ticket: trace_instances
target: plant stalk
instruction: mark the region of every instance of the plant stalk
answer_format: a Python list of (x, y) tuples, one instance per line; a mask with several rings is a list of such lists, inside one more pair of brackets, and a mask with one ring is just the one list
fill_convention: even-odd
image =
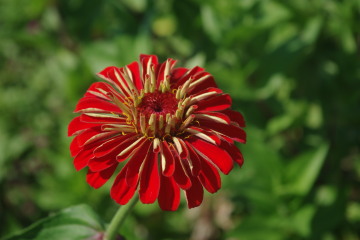
[(105, 233), (105, 237), (104, 240), (115, 240), (119, 230), (130, 212), (137, 202), (139, 197), (135, 196), (126, 204), (127, 205), (120, 206), (116, 213), (112, 219)]

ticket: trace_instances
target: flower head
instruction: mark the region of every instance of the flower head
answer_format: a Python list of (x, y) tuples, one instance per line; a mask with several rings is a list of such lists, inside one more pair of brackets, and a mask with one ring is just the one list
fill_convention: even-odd
[(241, 114), (230, 109), (232, 99), (218, 88), (212, 76), (199, 67), (190, 69), (174, 67), (176, 60), (168, 59), (163, 63), (159, 63), (155, 55), (140, 55), (140, 62), (134, 62), (122, 68), (108, 67), (98, 74), (102, 78), (108, 82), (97, 82), (91, 85), (82, 99), (78, 102), (75, 111), (82, 114), (72, 120), (68, 128), (68, 136), (75, 136), (70, 147), (76, 170), (88, 168), (86, 181), (94, 188), (99, 188), (112, 176), (120, 164), (117, 175), (111, 189), (111, 196), (117, 203), (125, 205), (138, 190), (141, 203), (152, 203), (156, 201), (163, 210), (176, 210), (180, 202), (180, 190), (184, 190), (189, 209), (200, 205), (203, 199), (203, 188), (213, 194), (222, 186), (219, 171), (227, 175), (232, 169), (234, 162), (241, 166), (243, 162), (242, 155), (233, 142), (245, 143), (246, 135), (243, 129), (245, 122)]

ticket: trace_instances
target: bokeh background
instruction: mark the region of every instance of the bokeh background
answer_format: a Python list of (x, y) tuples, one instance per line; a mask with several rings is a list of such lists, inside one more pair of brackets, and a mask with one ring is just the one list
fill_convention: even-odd
[(129, 239), (180, 239), (203, 240), (217, 239), (274, 240), (280, 239), (358, 240), (360, 232), (360, 2), (356, 0), (168, 0), (107, 0), (101, 1), (79, 0), (0, 0), (0, 237), (13, 233), (50, 214), (70, 206), (86, 202), (108, 223), (118, 207), (109, 196), (110, 182), (98, 190), (91, 189), (85, 182), (85, 171), (75, 172), (68, 149), (67, 124), (75, 116), (72, 112), (77, 102), (92, 82), (100, 80), (94, 75), (109, 65), (123, 66), (138, 59), (140, 53), (157, 54), (162, 62), (169, 56), (179, 60), (178, 66), (201, 66), (214, 75), (220, 87), (231, 95), (234, 103), (233, 108), (242, 112), (247, 122), (248, 144), (240, 146), (246, 159), (243, 167), (234, 169), (229, 176), (223, 176), (223, 187), (216, 195), (206, 195), (203, 206), (189, 211), (183, 202), (178, 212), (162, 212), (157, 205), (137, 205), (134, 212), (127, 220), (122, 232)]

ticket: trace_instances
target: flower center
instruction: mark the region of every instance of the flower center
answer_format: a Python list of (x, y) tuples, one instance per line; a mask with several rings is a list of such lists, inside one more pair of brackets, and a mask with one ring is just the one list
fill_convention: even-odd
[(152, 114), (161, 115), (165, 115), (169, 113), (174, 115), (178, 107), (178, 101), (175, 96), (175, 95), (169, 92), (164, 93), (158, 92), (154, 92), (152, 93), (146, 93), (142, 99), (140, 104), (138, 106), (138, 111), (148, 117)]

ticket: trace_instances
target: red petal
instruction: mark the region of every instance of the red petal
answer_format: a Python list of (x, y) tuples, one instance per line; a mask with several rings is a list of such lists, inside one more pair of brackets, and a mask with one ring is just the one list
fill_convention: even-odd
[(165, 67), (166, 62), (164, 62), (158, 66), (157, 80), (156, 85), (157, 83), (157, 88), (162, 80), (163, 82), (164, 77), (164, 73)]
[[(122, 135), (116, 136), (106, 141), (102, 144), (97, 147), (94, 151), (94, 156), (97, 157), (101, 157), (111, 153), (116, 150), (117, 154), (118, 153), (125, 149), (126, 147), (132, 143), (133, 137), (137, 134), (129, 134), (127, 135)], [(128, 143), (128, 145), (127, 144), (125, 143)]]
[(231, 110), (225, 110), (221, 111), (221, 112), (227, 115), (230, 119), (232, 121), (236, 123), (241, 127), (245, 127), (245, 121), (243, 115), (239, 112)]
[(98, 117), (90, 116), (86, 114), (81, 114), (80, 117), (81, 122), (88, 123), (106, 124), (124, 124), (126, 123), (126, 119), (122, 117)]
[(176, 181), (180, 188), (184, 189), (188, 189), (190, 188), (192, 183), (191, 182), (190, 178), (187, 174), (183, 164), (182, 165), (180, 157), (178, 154), (174, 149), (172, 152), (172, 153), (175, 158), (175, 170), (173, 174), (174, 180)]
[[(92, 84), (85, 94), (85, 97), (99, 98), (108, 101), (112, 101), (112, 97), (111, 99), (110, 96), (115, 96), (122, 102), (126, 101), (125, 100), (125, 96), (120, 93), (118, 89), (115, 90), (114, 87), (107, 83), (101, 82), (97, 82), (93, 84)], [(114, 83), (112, 80), (108, 80), (115, 86), (119, 85), (118, 84), (118, 81), (117, 81), (115, 76), (114, 77), (115, 81)], [(119, 68), (112, 67), (114, 68), (110, 71), (112, 71), (112, 75), (114, 75), (114, 71)]]
[(114, 66), (111, 66), (107, 67), (97, 74), (97, 75), (105, 80), (106, 80), (114, 84), (117, 82), (117, 79), (114, 73), (114, 72), (119, 70), (119, 68)]
[(74, 165), (76, 169), (78, 171), (85, 167), (88, 163), (90, 159), (94, 158), (94, 154), (93, 153), (94, 149), (99, 145), (97, 144), (101, 144), (105, 141), (103, 140), (100, 141), (91, 143), (82, 147), (78, 154), (75, 156), (74, 161)]
[(174, 85), (174, 88), (177, 88), (179, 86), (178, 83), (179, 79), (187, 72), (188, 72), (189, 69), (188, 68), (178, 67), (180, 68), (176, 68), (171, 71), (171, 75), (170, 82), (173, 87)]
[(183, 159), (187, 159), (189, 155), (189, 151), (187, 147), (187, 146), (183, 140), (179, 138), (179, 141), (182, 147), (183, 151), (180, 157)]
[(227, 94), (221, 94), (223, 95), (214, 96), (211, 98), (204, 100), (198, 102), (197, 104), (198, 108), (194, 111), (197, 113), (198, 112), (217, 111), (223, 110), (230, 107), (232, 103), (231, 97)]
[(207, 75), (209, 76), (205, 79), (200, 83), (199, 83), (188, 91), (188, 95), (196, 94), (196, 93), (200, 92), (205, 89), (210, 88), (218, 88), (212, 75), (206, 72), (202, 72), (197, 74), (193, 77), (195, 79), (191, 82), (194, 82), (198, 79)]
[[(187, 159), (187, 158), (189, 154), (188, 150), (186, 145), (182, 139), (178, 138), (179, 144), (180, 142), (181, 149), (181, 153), (179, 153), (180, 158), (183, 159)], [(177, 147), (176, 149), (178, 150)]]
[(110, 138), (120, 134), (118, 131), (114, 131), (104, 132), (101, 131), (101, 127), (94, 127), (86, 130), (80, 134), (78, 136), (78, 145), (81, 146), (88, 145), (88, 144), (106, 140)]
[(118, 164), (115, 164), (110, 167), (102, 171), (98, 172), (92, 172), (89, 168), (86, 178), (86, 180), (90, 186), (97, 189), (98, 188), (105, 184), (112, 175), (116, 169)]
[(134, 194), (137, 187), (137, 186), (131, 187), (126, 183), (126, 179), (125, 176), (128, 169), (127, 165), (124, 166), (124, 167), (118, 175), (115, 180), (110, 192), (111, 197), (119, 204), (124, 205), (132, 198)]
[(128, 185), (131, 186), (136, 186), (138, 182), (139, 178), (139, 174), (140, 168), (146, 158), (148, 153), (151, 152), (152, 146), (150, 141), (145, 141), (131, 158), (127, 164), (129, 166), (128, 170), (126, 174), (126, 180)]
[[(195, 114), (196, 118), (205, 119), (211, 121), (218, 122), (222, 123), (224, 120), (227, 124), (230, 124), (231, 122), (230, 118), (226, 115), (219, 112), (203, 112), (205, 113)], [(215, 117), (215, 120), (210, 117)], [(217, 119), (216, 118), (219, 118), (219, 120)], [(221, 121), (222, 119), (223, 121)]]
[(174, 157), (169, 148), (168, 142), (164, 141), (162, 143), (162, 153), (164, 154), (165, 160), (165, 165), (162, 170), (162, 174), (167, 177), (169, 177), (173, 175), (175, 168), (175, 161)]
[(86, 112), (103, 112), (110, 113), (112, 112), (121, 114), (122, 112), (119, 107), (112, 103), (104, 100), (102, 100), (99, 98), (88, 97), (84, 97), (79, 100), (79, 101), (75, 109), (75, 112), (81, 112), (79, 111)]
[(215, 133), (208, 129), (208, 130), (203, 129), (203, 128), (191, 126), (191, 127), (188, 128), (195, 130), (204, 134), (211, 138), (216, 144), (220, 144), (221, 141), (219, 135)]
[(85, 95), (85, 97), (99, 98), (109, 101), (110, 99), (107, 94), (110, 90), (110, 89), (114, 89), (107, 83), (101, 82), (96, 82), (92, 84), (86, 92)]
[(161, 209), (167, 211), (176, 211), (180, 203), (180, 189), (172, 177), (166, 177), (162, 175), (161, 176), (161, 181), (159, 194), (158, 199), (158, 203)]
[(147, 204), (154, 203), (157, 198), (159, 194), (160, 186), (160, 178), (158, 170), (158, 153), (155, 153), (150, 150), (148, 154), (147, 159), (145, 159), (144, 167), (141, 173), (139, 194), (141, 202)]
[[(181, 75), (179, 73), (185, 72), (184, 73), (177, 81), (177, 82), (172, 81), (173, 85), (174, 83), (174, 88), (177, 88), (182, 85), (187, 81), (191, 78), (189, 77), (194, 77), (195, 74), (203, 72), (204, 70), (203, 68), (196, 66), (194, 68), (190, 69), (185, 69), (188, 71), (184, 72), (184, 71), (185, 70), (180, 68), (179, 70), (176, 70), (181, 72), (175, 72), (174, 70), (175, 77), (177, 77), (177, 75)], [(174, 80), (176, 79), (171, 79)]]
[[(234, 140), (231, 138), (224, 135), (220, 135), (220, 137), (221, 139), (226, 141), (231, 144), (234, 144)], [(218, 144), (220, 144), (219, 142)]]
[(202, 184), (208, 192), (213, 193), (217, 192), (221, 187), (221, 179), (219, 174), (216, 168), (210, 163), (206, 160), (200, 156), (199, 157), (203, 160), (201, 161), (202, 165), (202, 169), (198, 177)]
[(130, 69), (128, 70), (130, 70), (133, 81), (134, 84), (136, 88), (140, 91), (142, 88), (143, 90), (143, 83), (140, 77), (140, 73), (139, 66), (138, 62), (134, 62), (126, 66)]
[(99, 125), (97, 124), (91, 123), (87, 123), (80, 121), (80, 117), (78, 116), (77, 116), (69, 123), (68, 128), (68, 136), (72, 136), (81, 131), (85, 129), (93, 127)]
[(89, 128), (77, 135), (77, 139), (78, 143), (79, 146), (83, 146), (87, 141), (96, 135), (102, 133), (101, 128), (101, 126), (97, 126), (95, 127)]
[(70, 145), (70, 152), (72, 157), (76, 156), (81, 150), (82, 149), (78, 144), (78, 142), (77, 135), (72, 141)]
[(222, 148), (230, 154), (230, 155), (237, 164), (241, 167), (243, 165), (244, 161), (243, 156), (239, 149), (234, 145), (236, 144), (231, 144), (223, 140), (220, 146)]
[[(120, 162), (125, 160), (129, 158), (129, 156), (131, 156), (133, 152), (137, 152), (140, 147), (143, 143), (149, 141), (144, 137), (143, 136), (141, 140), (134, 145), (133, 144), (140, 139), (135, 139), (139, 137), (138, 136), (134, 136), (136, 137), (130, 139), (130, 141), (127, 141), (123, 143), (125, 144), (121, 144), (121, 150), (118, 152), (121, 152), (117, 155), (116, 159)], [(126, 149), (128, 150), (126, 152), (122, 152)]]
[(191, 95), (194, 97), (198, 96), (202, 94), (211, 92), (215, 92), (220, 94), (224, 92), (220, 89), (215, 87), (208, 87), (210, 88), (203, 89), (195, 94)]
[[(125, 97), (129, 97), (129, 92), (128, 85), (126, 81), (122, 76), (123, 75), (119, 73), (124, 71), (124, 68), (119, 68), (111, 66), (106, 68), (98, 74), (99, 76), (113, 84), (119, 89), (127, 96)], [(115, 92), (115, 95), (119, 96), (119, 94)], [(115, 73), (115, 72), (118, 74), (117, 76)], [(127, 91), (125, 89), (126, 87)]]
[(197, 178), (192, 178), (191, 180), (192, 182), (192, 186), (188, 189), (185, 191), (188, 208), (193, 208), (198, 206), (202, 203), (203, 199), (203, 193), (204, 191), (202, 186)]
[(228, 153), (223, 149), (218, 146), (211, 144), (196, 137), (192, 137), (188, 139), (188, 140), (195, 149), (199, 152), (203, 154), (217, 166), (224, 174), (228, 174), (232, 169), (233, 167), (233, 163), (232, 159)]
[(190, 143), (186, 142), (187, 146), (188, 146), (189, 154), (189, 161), (191, 161), (192, 167), (192, 174), (197, 177), (201, 169), (201, 163), (200, 159), (198, 155), (193, 148)]
[(116, 163), (118, 163), (116, 160), (116, 156), (114, 153), (113, 155), (97, 158), (91, 158), (88, 162), (88, 164), (87, 164), (91, 171), (97, 172), (108, 168)]
[(91, 158), (93, 158), (93, 149), (82, 149), (75, 157), (73, 161), (73, 163), (75, 167), (76, 170), (78, 171), (82, 169), (87, 166), (88, 163)]
[(200, 119), (199, 118), (200, 126), (200, 127), (207, 128), (220, 133), (231, 138), (236, 141), (243, 143), (246, 143), (246, 134), (244, 130), (239, 127), (235, 126), (231, 124), (224, 124), (217, 122)]

